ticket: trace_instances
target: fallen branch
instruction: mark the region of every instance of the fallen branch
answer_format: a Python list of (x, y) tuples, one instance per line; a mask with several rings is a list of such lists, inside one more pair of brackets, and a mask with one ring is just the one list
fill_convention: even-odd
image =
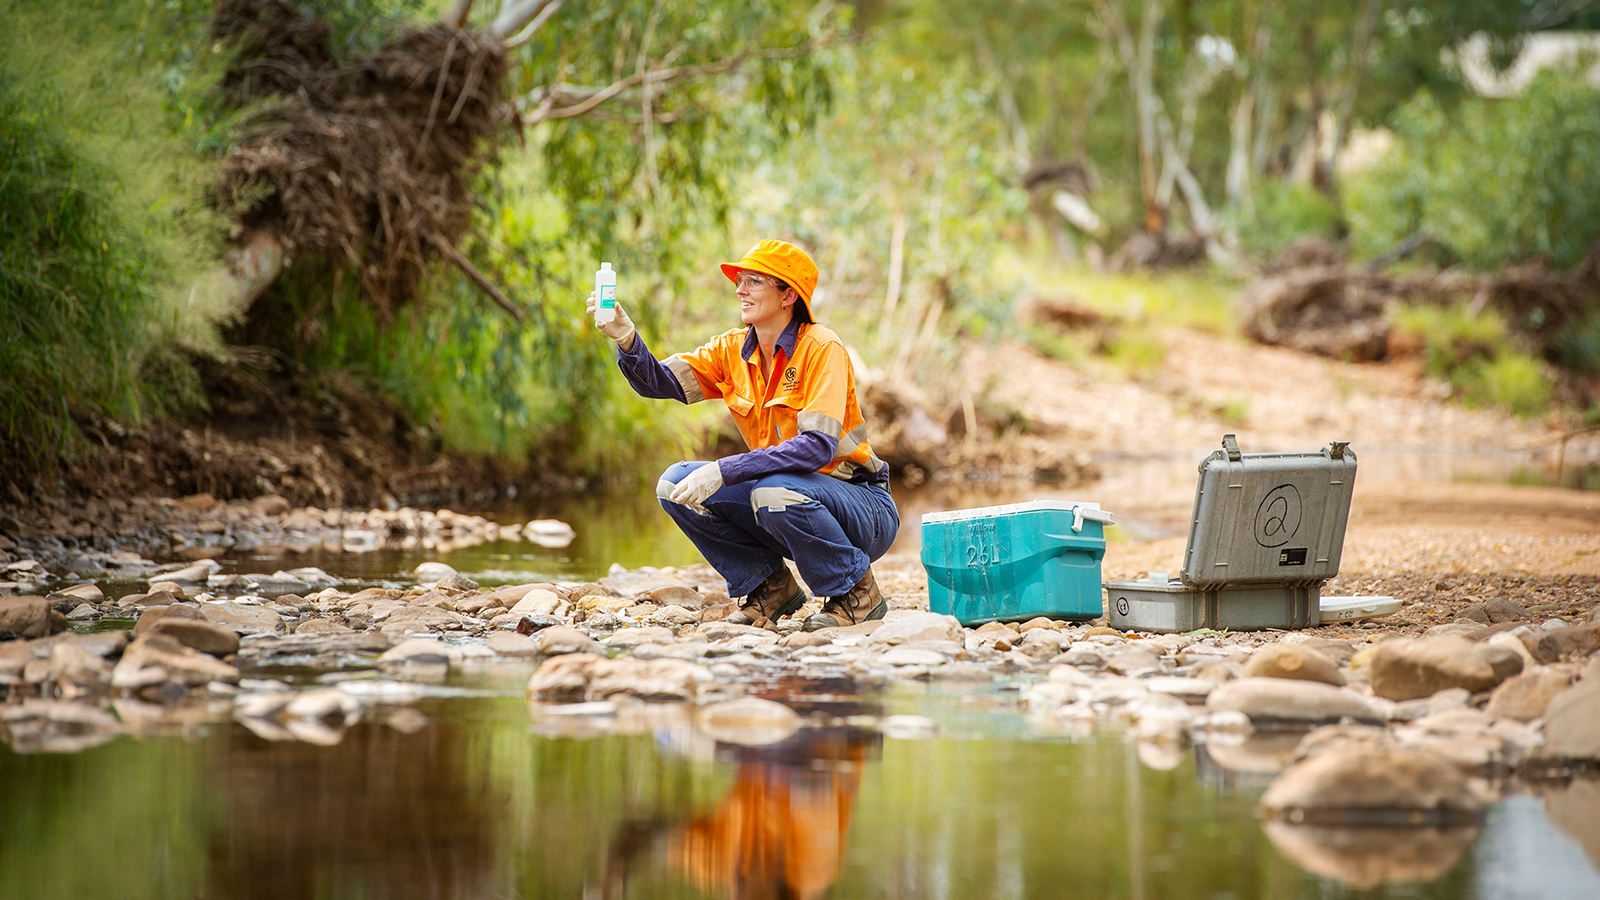
[(446, 239), (431, 232), (425, 232), (425, 237), (480, 290), (501, 307), (519, 324), (523, 323), (523, 315), (513, 304), (511, 300), (495, 285), (452, 244)]

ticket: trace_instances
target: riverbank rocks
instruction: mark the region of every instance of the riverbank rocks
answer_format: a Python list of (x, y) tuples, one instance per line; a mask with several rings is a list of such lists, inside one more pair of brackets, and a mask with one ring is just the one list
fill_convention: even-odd
[(1297, 824), (1375, 826), (1454, 826), (1478, 824), (1482, 818), (1482, 803), (1470, 788), (1466, 776), (1447, 759), (1429, 750), (1377, 745), (1335, 750), (1298, 762), (1283, 771), (1262, 796), (1260, 805), (1265, 816)]
[(451, 659), (451, 653), (449, 648), (437, 641), (419, 638), (412, 638), (401, 642), (384, 651), (378, 659), (379, 666), (404, 666), (408, 665), (431, 666), (447, 666)]
[(1545, 712), (1545, 746), (1543, 755), (1556, 759), (1589, 760), (1600, 760), (1600, 659), (1589, 665), (1578, 682), (1550, 700)]
[(1495, 689), (1486, 708), (1488, 714), (1524, 721), (1542, 718), (1551, 699), (1568, 688), (1573, 679), (1573, 672), (1543, 666), (1527, 669), (1505, 681)]
[(151, 572), (148, 582), (152, 592), (157, 590), (157, 585), (166, 584), (176, 584), (186, 589), (206, 584), (213, 574), (220, 572), (222, 566), (214, 560), (204, 559), (193, 563), (177, 564), (158, 567)]
[(54, 684), (58, 695), (63, 699), (104, 694), (112, 672), (112, 666), (99, 655), (75, 641), (63, 641), (51, 646), (46, 677), (46, 681)]
[(38, 638), (64, 631), (67, 626), (66, 618), (62, 613), (54, 609), (44, 597), (34, 596), (0, 597), (0, 640), (16, 638)]
[(168, 618), (175, 619), (200, 620), (204, 619), (199, 609), (189, 605), (176, 603), (168, 604), (149, 608), (140, 615), (132, 630), (132, 636), (138, 637), (154, 629), (157, 624)]
[(1251, 656), (1244, 666), (1244, 675), (1250, 677), (1265, 677), (1319, 682), (1341, 687), (1345, 682), (1337, 663), (1319, 651), (1303, 643), (1291, 644), (1279, 642), (1263, 648)]
[(955, 617), (931, 612), (911, 611), (896, 611), (890, 613), (871, 633), (870, 639), (872, 643), (885, 645), (908, 644), (932, 641), (951, 641), (960, 644), (964, 643), (965, 631)]
[(489, 634), (486, 643), (488, 648), (501, 656), (517, 658), (534, 658), (540, 655), (538, 642), (530, 637), (510, 631), (499, 631)]
[(642, 661), (631, 659), (612, 660), (594, 653), (571, 653), (547, 660), (531, 677), (527, 688), (530, 699), (546, 702), (566, 703), (628, 697), (646, 701), (687, 702), (696, 698), (702, 685), (713, 682), (713, 675), (702, 666), (682, 660), (666, 658)]
[(150, 631), (154, 633), (169, 635), (185, 646), (220, 658), (237, 653), (240, 647), (240, 637), (237, 632), (199, 619), (178, 617), (168, 615), (157, 622)]
[(75, 585), (51, 593), (45, 598), (56, 608), (65, 611), (72, 609), (84, 603), (97, 604), (104, 602), (105, 598), (103, 593), (97, 585), (91, 583)]
[(338, 634), (351, 634), (355, 631), (347, 626), (325, 618), (311, 618), (300, 623), (293, 628), (293, 633), (299, 635)]
[(620, 630), (607, 639), (604, 646), (612, 648), (632, 648), (649, 643), (669, 642), (675, 639), (674, 632), (666, 627), (647, 626)]
[(1223, 683), (1211, 692), (1206, 701), (1207, 708), (1214, 711), (1233, 710), (1244, 713), (1259, 727), (1262, 722), (1313, 723), (1336, 721), (1347, 718), (1361, 721), (1382, 721), (1385, 717), (1367, 698), (1353, 691), (1317, 682), (1276, 678), (1246, 677)]
[(245, 634), (282, 634), (286, 629), (282, 617), (274, 610), (260, 606), (222, 601), (203, 603), (200, 611), (205, 621)]
[(1460, 687), (1475, 693), (1491, 689), (1522, 669), (1523, 661), (1519, 655), (1503, 647), (1480, 644), (1457, 637), (1413, 639), (1395, 639), (1379, 644), (1368, 665), (1369, 682), (1375, 695), (1392, 700), (1405, 700), (1427, 696), (1444, 689)]
[(170, 683), (189, 687), (200, 686), (212, 681), (238, 683), (240, 676), (239, 670), (209, 655), (182, 645), (173, 636), (148, 632), (129, 645), (111, 675), (112, 687), (132, 691)]
[(350, 634), (301, 634), (272, 637), (253, 637), (247, 642), (242, 642), (236, 661), (242, 668), (290, 663), (321, 668), (339, 668), (349, 661), (371, 654), (380, 653), (392, 647), (389, 637), (379, 632)]
[(1474, 622), (1487, 625), (1519, 621), (1528, 618), (1528, 611), (1521, 605), (1512, 600), (1499, 598), (1485, 602), (1472, 604), (1465, 607), (1457, 614), (1456, 622)]
[(544, 589), (533, 589), (524, 592), (510, 607), (509, 613), (518, 617), (533, 616), (561, 617), (569, 614), (570, 607), (562, 597), (553, 591)]
[(430, 606), (417, 606), (396, 609), (383, 616), (379, 626), (383, 633), (397, 637), (409, 633), (421, 633), (436, 630), (456, 630), (476, 626), (476, 620), (446, 609)]
[(538, 632), (537, 644), (540, 655), (553, 656), (572, 654), (594, 654), (603, 652), (602, 646), (593, 638), (576, 629), (558, 624)]
[(1600, 625), (1585, 625), (1525, 634), (1521, 639), (1536, 659), (1543, 663), (1552, 663), (1564, 660), (1582, 660), (1600, 649)]

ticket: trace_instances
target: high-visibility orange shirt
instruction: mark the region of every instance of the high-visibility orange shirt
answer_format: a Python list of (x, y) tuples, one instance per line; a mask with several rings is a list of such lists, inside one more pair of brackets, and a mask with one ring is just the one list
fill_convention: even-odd
[(693, 351), (673, 355), (663, 362), (681, 388), (687, 403), (720, 398), (726, 403), (748, 447), (755, 450), (771, 448), (803, 434), (814, 433), (827, 438), (834, 455), (816, 471), (849, 481), (879, 483), (888, 481), (888, 466), (872, 452), (855, 393), (853, 367), (842, 339), (825, 326), (794, 321), (778, 340), (769, 374), (763, 367), (754, 328), (734, 329), (720, 335)]

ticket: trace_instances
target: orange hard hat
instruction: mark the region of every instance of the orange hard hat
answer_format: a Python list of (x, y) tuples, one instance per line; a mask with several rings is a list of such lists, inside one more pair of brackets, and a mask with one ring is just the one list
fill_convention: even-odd
[(818, 269), (808, 254), (797, 246), (780, 240), (769, 239), (761, 241), (744, 254), (738, 262), (720, 264), (721, 271), (736, 284), (741, 271), (755, 271), (770, 275), (795, 288), (805, 305), (804, 314), (806, 320), (812, 320), (808, 307), (818, 279)]

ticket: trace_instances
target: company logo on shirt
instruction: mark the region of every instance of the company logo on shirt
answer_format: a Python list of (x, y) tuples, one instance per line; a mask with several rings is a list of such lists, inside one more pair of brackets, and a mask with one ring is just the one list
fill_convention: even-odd
[(785, 369), (783, 380), (783, 386), (784, 390), (792, 390), (796, 388), (798, 375), (797, 367), (791, 366)]

